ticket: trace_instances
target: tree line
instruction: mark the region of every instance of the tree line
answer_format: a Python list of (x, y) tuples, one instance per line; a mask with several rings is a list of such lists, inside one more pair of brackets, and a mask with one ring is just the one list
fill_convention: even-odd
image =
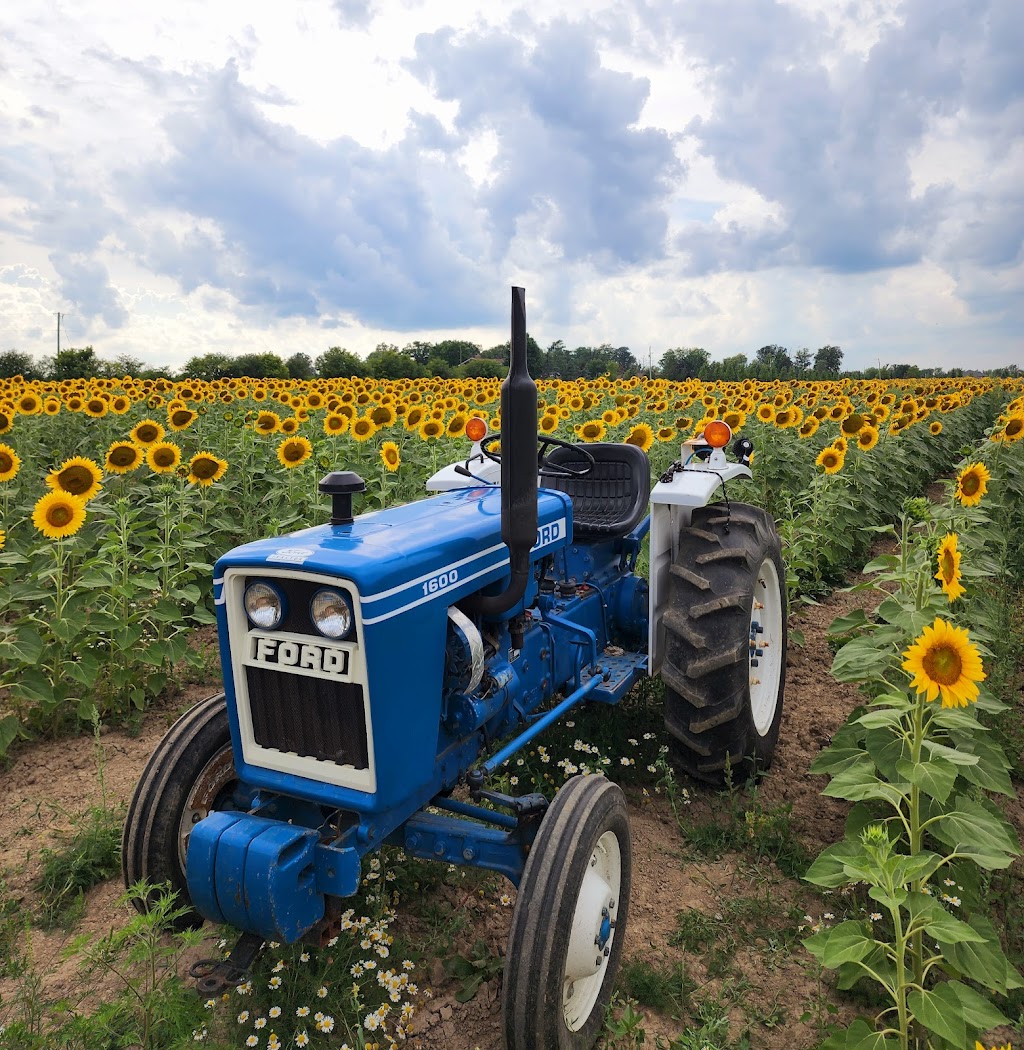
[[(99, 356), (92, 346), (66, 349), (38, 361), (28, 354), (14, 349), (0, 353), (0, 378), (15, 377), (54, 381), (95, 376), (153, 378), (275, 378), (305, 380), (314, 378), (359, 377), (386, 379), (437, 377), (446, 378), (504, 377), (508, 367), (509, 341), (487, 348), (471, 341), (448, 339), (437, 342), (413, 341), (402, 347), (381, 342), (366, 358), (337, 345), (314, 357), (301, 351), (286, 358), (272, 352), (225, 353), (213, 352), (192, 357), (178, 370), (150, 366), (130, 354), (107, 360)], [(559, 339), (543, 348), (528, 334), (528, 363), (534, 378), (593, 379), (605, 374), (613, 378), (643, 375), (677, 381), (692, 379), (715, 381), (754, 379), (909, 378), (963, 375), (963, 369), (942, 370), (901, 363), (858, 371), (842, 371), (843, 350), (829, 344), (814, 351), (805, 348), (792, 352), (776, 343), (763, 346), (750, 357), (741, 353), (716, 360), (702, 347), (682, 347), (666, 349), (657, 362), (639, 360), (628, 347), (609, 345), (568, 347)], [(1016, 365), (987, 372), (1002, 376), (1019, 374)]]

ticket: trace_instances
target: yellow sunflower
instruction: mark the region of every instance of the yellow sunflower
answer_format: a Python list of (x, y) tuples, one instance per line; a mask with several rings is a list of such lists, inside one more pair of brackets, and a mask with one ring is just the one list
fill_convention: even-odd
[(85, 401), (83, 409), (86, 415), (92, 418), (101, 418), (106, 415), (109, 409), (107, 401), (103, 397), (94, 396)]
[(350, 432), (353, 438), (358, 442), (365, 442), (379, 429), (370, 416), (366, 415), (362, 416), (358, 416), (351, 421)]
[(8, 445), (0, 443), (0, 482), (6, 482), (12, 480), (17, 474), (20, 468), (21, 462), (20, 458), (12, 447)]
[(325, 415), (323, 423), (323, 428), (326, 433), (330, 435), (339, 435), (343, 433), (348, 429), (349, 423), (348, 417), (340, 413), (330, 412)]
[(842, 420), (840, 428), (842, 434), (848, 438), (856, 437), (865, 425), (866, 421), (865, 416), (857, 412), (852, 412)]
[(208, 452), (199, 452), (191, 458), (189, 466), (188, 482), (202, 486), (210, 486), (223, 477), (228, 468), (228, 462)]
[(936, 420), (929, 424), (929, 430), (932, 435), (936, 436), (942, 432), (943, 426), (941, 421)]
[(46, 483), (49, 488), (82, 498), (85, 503), (100, 491), (102, 480), (102, 471), (93, 460), (83, 457), (75, 457), (65, 461), (61, 466), (46, 476)]
[(272, 411), (265, 410), (259, 412), (254, 423), (254, 429), (258, 432), (264, 434), (271, 434), (280, 430), (281, 424), (281, 420), (278, 414)]
[(300, 424), (300, 419), (296, 416), (291, 416), (283, 419), (280, 424), (279, 431), (284, 434), (289, 435), (296, 433)]
[(49, 416), (54, 416), (59, 414), (61, 409), (61, 403), (59, 399), (55, 397), (49, 397), (44, 401), (43, 408), (43, 412)]
[(35, 415), (42, 411), (42, 401), (39, 396), (30, 391), (23, 394), (18, 400), (16, 406), (18, 412), (24, 415)]
[(823, 467), (825, 474), (833, 474), (837, 473), (842, 469), (844, 462), (844, 453), (833, 446), (826, 446), (819, 454), (816, 460), (816, 465)]
[(978, 504), (987, 491), (987, 483), (991, 477), (990, 473), (983, 463), (978, 462), (970, 465), (959, 473), (956, 483), (955, 496), (964, 506), (973, 506)]
[(903, 668), (912, 675), (912, 686), (919, 694), (924, 693), (926, 701), (931, 702), (941, 695), (942, 707), (966, 707), (969, 703), (977, 700), (979, 693), (978, 683), (986, 678), (978, 650), (970, 641), (968, 631), (936, 617), (933, 625), (925, 627), (922, 633), (904, 653)]
[(168, 413), (168, 423), (171, 430), (179, 432), (186, 429), (198, 418), (198, 414), (193, 410), (185, 408), (178, 408)]
[(446, 429), (447, 435), (451, 437), (459, 437), (464, 433), (467, 420), (466, 414), (462, 412), (456, 412), (448, 422)]
[(624, 443), (631, 444), (641, 448), (646, 453), (651, 447), (654, 440), (654, 431), (647, 423), (640, 423), (633, 426), (628, 436), (624, 439)]
[(6, 407), (0, 409), (0, 434), (4, 434), (10, 431), (13, 425), (13, 412)]
[(145, 447), (155, 444), (163, 439), (165, 432), (164, 427), (153, 419), (144, 419), (135, 426), (129, 433), (130, 440), (135, 444)]
[(819, 420), (813, 414), (805, 418), (798, 430), (798, 434), (801, 440), (806, 439), (814, 435), (820, 425)]
[(40, 497), (35, 506), (32, 517), (33, 524), (46, 537), (52, 539), (61, 539), (77, 532), (86, 519), (86, 505), (84, 500), (77, 496), (61, 491), (52, 491)]
[(286, 468), (291, 469), (297, 467), (311, 456), (313, 450), (311, 442), (303, 436), (291, 436), (282, 441), (278, 447), (277, 454), (278, 461)]
[(158, 473), (173, 473), (181, 462), (181, 449), (174, 443), (161, 441), (148, 447), (146, 451), (146, 461), (152, 471)]
[(961, 583), (961, 576), (960, 565), (962, 554), (958, 548), (958, 534), (949, 532), (942, 540), (937, 552), (937, 561), (938, 569), (934, 577), (941, 582), (942, 589), (947, 596), (949, 602), (953, 602), (965, 593), (965, 589)]
[(539, 421), (538, 426), (540, 432), (545, 433), (551, 433), (558, 428), (560, 420), (558, 416), (546, 412)]
[(1001, 430), (996, 431), (992, 433), (990, 440), (994, 442), (1014, 442), (1024, 437), (1024, 417), (1020, 416), (1012, 416)]
[(858, 447), (865, 451), (875, 447), (879, 440), (879, 430), (867, 424), (857, 435), (857, 443)]
[(421, 438), (424, 441), (438, 438), (444, 431), (444, 424), (439, 420), (432, 418), (427, 418), (420, 426), (418, 431)]
[(602, 440), (605, 434), (605, 425), (603, 421), (599, 419), (579, 424), (575, 428), (577, 436), (585, 442), (593, 442)]
[(388, 441), (383, 443), (380, 449), (380, 457), (385, 468), (390, 472), (398, 471), (401, 461), (400, 453), (397, 445), (393, 442)]
[(4, 530), (0, 529), (0, 551), (2, 551), (5, 545), (6, 539), (6, 534)]
[(106, 454), (104, 469), (114, 474), (125, 474), (138, 468), (143, 461), (145, 455), (141, 447), (129, 441), (119, 441), (111, 444)]

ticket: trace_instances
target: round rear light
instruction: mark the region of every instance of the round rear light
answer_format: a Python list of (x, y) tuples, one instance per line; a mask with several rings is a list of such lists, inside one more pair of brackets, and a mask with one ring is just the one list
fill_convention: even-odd
[(722, 448), (728, 443), (732, 436), (732, 431), (728, 424), (720, 420), (716, 420), (707, 424), (704, 429), (704, 442), (714, 448)]
[(465, 434), (472, 442), (477, 442), (483, 439), (488, 433), (488, 429), (486, 421), (479, 417), (474, 416), (467, 420), (465, 427)]

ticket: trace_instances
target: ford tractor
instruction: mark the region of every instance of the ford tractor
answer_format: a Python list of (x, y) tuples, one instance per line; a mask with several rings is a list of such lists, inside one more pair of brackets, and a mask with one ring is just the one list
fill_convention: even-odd
[[(518, 887), (502, 982), (503, 1023), (508, 1050), (590, 1049), (600, 1031), (623, 949), (631, 894), (632, 851), (627, 805), (621, 788), (601, 775), (573, 776), (554, 795), (506, 795), (491, 780), (510, 758), (579, 705), (617, 704), (646, 675), (662, 677), (671, 757), (691, 776), (710, 782), (770, 764), (781, 722), (786, 654), (785, 575), (776, 528), (765, 511), (728, 499), (727, 483), (749, 476), (750, 441), (735, 440), (724, 421), (712, 421), (653, 486), (645, 451), (629, 443), (568, 443), (537, 432), (537, 388), (527, 369), (524, 290), (512, 288), (510, 371), (501, 388), (501, 433), (480, 437), (468, 459), (435, 473), (422, 500), (354, 517), (351, 502), (365, 485), (355, 472), (330, 472), (318, 486), (332, 501), (328, 523), (238, 546), (216, 562), (213, 581), (224, 691), (194, 706), (170, 728), (143, 772), (127, 814), (122, 848), (125, 883), (169, 884), (186, 908), (180, 924), (194, 927), (207, 920), (237, 928), (241, 939), (228, 957), (197, 974), (201, 994), (213, 995), (240, 981), (265, 941), (323, 943), (338, 932), (346, 898), (356, 893), (367, 856), (388, 843), (414, 857), (498, 871)], [(636, 571), (646, 539), (647, 579)]]

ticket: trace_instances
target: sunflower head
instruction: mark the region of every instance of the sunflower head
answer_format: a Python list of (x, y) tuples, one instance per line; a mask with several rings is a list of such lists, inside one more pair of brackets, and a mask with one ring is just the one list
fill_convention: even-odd
[(329, 412), (324, 416), (323, 427), (325, 433), (332, 435), (339, 435), (343, 433), (348, 429), (349, 423), (348, 417), (340, 413), (333, 412)]
[(129, 436), (132, 442), (145, 447), (161, 441), (165, 432), (164, 427), (154, 420), (144, 419), (131, 430)]
[(390, 472), (398, 471), (401, 461), (400, 453), (397, 445), (393, 442), (388, 441), (383, 443), (380, 449), (380, 457), (384, 467)]
[(958, 548), (958, 534), (949, 532), (942, 540), (937, 552), (937, 571), (933, 577), (941, 582), (942, 589), (951, 603), (965, 593), (965, 589), (961, 583), (961, 576), (960, 565), (962, 553)]
[(358, 416), (352, 420), (350, 427), (351, 436), (358, 442), (365, 442), (379, 429), (370, 416), (365, 415), (363, 416)]
[(639, 423), (632, 428), (628, 436), (624, 439), (624, 443), (633, 444), (640, 448), (646, 453), (651, 447), (654, 440), (654, 433), (652, 428), (646, 423)]
[(168, 423), (171, 430), (180, 432), (186, 429), (198, 418), (198, 414), (193, 410), (186, 408), (177, 408), (168, 413)]
[(84, 500), (77, 496), (61, 491), (54, 490), (44, 495), (36, 503), (32, 517), (33, 524), (46, 537), (52, 539), (62, 539), (77, 532), (86, 519), (86, 505)]
[(173, 473), (181, 462), (181, 450), (175, 443), (162, 441), (150, 446), (146, 452), (146, 460), (151, 470), (157, 473)]
[(842, 469), (844, 462), (844, 453), (833, 446), (826, 446), (819, 454), (816, 460), (816, 464), (822, 467), (826, 474), (833, 474), (837, 473)]
[(20, 458), (12, 447), (6, 444), (0, 443), (0, 482), (6, 482), (12, 480), (17, 474), (20, 468), (21, 462)]
[(269, 434), (274, 433), (280, 430), (281, 420), (277, 413), (267, 410), (259, 412), (254, 423), (254, 429), (258, 432), (264, 434)]
[(93, 460), (83, 457), (75, 457), (66, 461), (46, 477), (46, 483), (52, 489), (83, 498), (86, 502), (97, 494), (101, 488), (102, 472), (99, 467)]
[(219, 458), (208, 452), (201, 452), (193, 456), (189, 464), (188, 482), (206, 487), (210, 486), (224, 475), (228, 467), (227, 461)]
[(577, 425), (576, 430), (577, 436), (586, 442), (591, 442), (600, 441), (604, 436), (606, 428), (604, 423), (599, 419), (590, 421)]
[(143, 450), (137, 445), (130, 441), (122, 441), (111, 444), (106, 455), (104, 467), (109, 473), (124, 474), (134, 470), (140, 466), (144, 457)]
[(957, 477), (955, 493), (956, 498), (965, 506), (973, 506), (978, 504), (987, 491), (987, 483), (991, 477), (990, 473), (983, 463), (979, 462), (971, 464), (963, 469)]
[(911, 686), (929, 702), (941, 696), (942, 707), (965, 707), (979, 698), (978, 683), (986, 677), (978, 650), (970, 640), (968, 632), (937, 617), (933, 624), (924, 628), (922, 633), (904, 653), (903, 667), (912, 677)]
[(291, 436), (284, 439), (280, 444), (277, 451), (277, 457), (282, 466), (288, 469), (297, 467), (312, 455), (312, 444), (308, 439), (302, 436)]

